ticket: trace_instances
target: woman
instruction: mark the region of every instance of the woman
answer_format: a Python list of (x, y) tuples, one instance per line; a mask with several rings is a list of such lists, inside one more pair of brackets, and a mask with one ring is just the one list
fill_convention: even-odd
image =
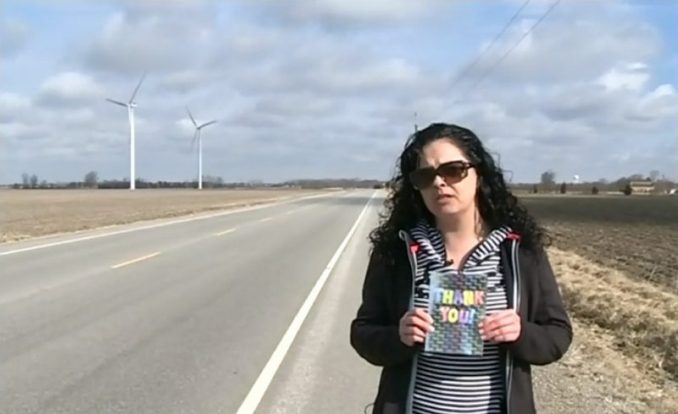
[[(454, 125), (437, 123), (415, 133), (406, 144), (380, 226), (371, 232), (372, 251), (364, 282), (362, 303), (351, 325), (351, 345), (364, 359), (383, 368), (373, 412), (381, 414), (414, 413), (484, 413), (528, 414), (535, 412), (530, 366), (548, 364), (561, 359), (572, 341), (572, 329), (544, 248), (545, 233), (507, 187), (501, 172), (476, 135), (470, 130)], [(424, 352), (423, 344), (432, 328), (432, 318), (427, 314), (429, 271), (449, 268), (457, 276), (484, 274), (487, 278), (486, 315), (479, 327), (485, 346), (481, 357)]]

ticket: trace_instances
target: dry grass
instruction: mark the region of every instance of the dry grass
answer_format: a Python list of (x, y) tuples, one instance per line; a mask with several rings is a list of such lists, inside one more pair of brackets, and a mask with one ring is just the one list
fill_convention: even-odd
[(69, 232), (153, 219), (178, 216), (255, 204), (291, 197), (319, 193), (314, 191), (275, 189), (257, 190), (138, 190), (134, 192), (121, 190), (0, 190), (0, 242), (12, 241), (58, 233)]
[(678, 380), (678, 322), (678, 295), (651, 283), (634, 279), (617, 270), (604, 267), (574, 253), (552, 248), (549, 253), (555, 270), (559, 277), (559, 283), (564, 297), (571, 312), (575, 317), (604, 329), (613, 338), (615, 347), (634, 360), (659, 383), (666, 383), (668, 388)]
[(624, 355), (616, 346), (617, 338), (608, 331), (593, 324), (574, 319), (573, 326), (575, 334), (573, 343), (564, 358), (558, 363), (542, 367), (533, 367), (538, 412), (551, 413), (593, 413), (597, 414), (640, 413), (671, 414), (678, 412), (678, 388), (666, 382), (659, 381), (648, 374), (635, 360)]

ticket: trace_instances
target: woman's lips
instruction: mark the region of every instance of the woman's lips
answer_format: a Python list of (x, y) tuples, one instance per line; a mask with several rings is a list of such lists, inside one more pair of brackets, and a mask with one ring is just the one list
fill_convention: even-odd
[(448, 194), (437, 194), (436, 199), (436, 201), (440, 202), (444, 202), (453, 198), (453, 196)]

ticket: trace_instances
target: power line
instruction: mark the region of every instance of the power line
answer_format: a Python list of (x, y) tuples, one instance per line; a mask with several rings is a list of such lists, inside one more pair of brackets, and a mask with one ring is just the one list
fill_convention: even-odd
[(532, 0), (526, 0), (521, 6), (513, 15), (508, 22), (504, 25), (502, 29), (491, 41), (487, 48), (486, 48), (468, 65), (457, 75), (452, 83), (449, 88), (451, 89), (458, 84), (461, 79), (480, 61), (482, 57), (486, 55), (492, 48), (495, 44), (503, 35), (520, 14), (523, 10), (530, 2)]
[(517, 42), (488, 69), (484, 72), (478, 80), (468, 88), (460, 98), (452, 104), (455, 104), (466, 98), (471, 91), (476, 87), (498, 66), (512, 53), (533, 30), (545, 19), (560, 2), (562, 0), (556, 0), (542, 15), (521, 37)]

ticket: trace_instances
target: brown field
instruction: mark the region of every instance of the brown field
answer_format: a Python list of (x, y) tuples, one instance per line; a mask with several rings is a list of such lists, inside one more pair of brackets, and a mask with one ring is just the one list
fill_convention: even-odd
[[(666, 393), (678, 397), (678, 197), (567, 197), (538, 197), (522, 197), (528, 208), (550, 232), (554, 244), (549, 253), (569, 310), (577, 319), (594, 325), (611, 337), (616, 348), (636, 362)], [(678, 410), (678, 398), (672, 407)]]
[(528, 208), (549, 230), (555, 246), (563, 250), (572, 251), (597, 263), (623, 271), (631, 277), (661, 284), (674, 290), (678, 290), (678, 196), (635, 196), (629, 197), (585, 196), (541, 197), (521, 197)]
[(125, 190), (0, 190), (0, 242), (12, 241), (58, 233), (76, 231), (153, 219), (171, 217), (244, 206), (296, 196), (309, 195), (321, 191), (279, 189), (239, 190), (154, 190), (131, 191)]

